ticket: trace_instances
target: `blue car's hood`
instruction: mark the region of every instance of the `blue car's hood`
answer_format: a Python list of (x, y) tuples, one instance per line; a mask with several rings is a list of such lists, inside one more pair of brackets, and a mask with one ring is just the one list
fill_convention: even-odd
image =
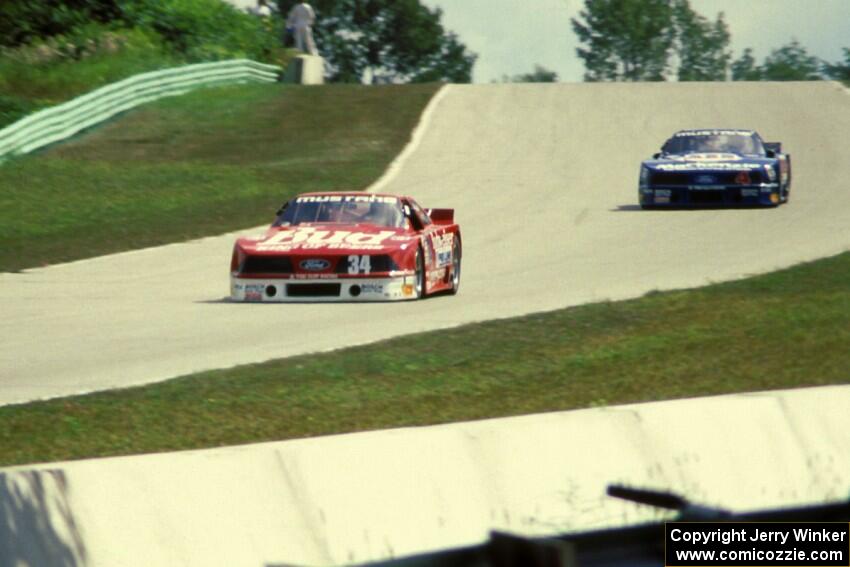
[(662, 156), (656, 159), (644, 160), (643, 165), (651, 170), (660, 171), (742, 171), (758, 169), (773, 163), (774, 159), (761, 156), (751, 156), (725, 152), (723, 153), (705, 153), (671, 154)]

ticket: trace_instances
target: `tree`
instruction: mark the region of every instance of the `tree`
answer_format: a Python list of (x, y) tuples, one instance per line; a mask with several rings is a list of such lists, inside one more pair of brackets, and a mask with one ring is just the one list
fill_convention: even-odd
[(572, 26), (580, 41), (586, 47), (579, 47), (576, 51), (585, 64), (585, 81), (621, 80), (630, 81), (663, 81), (674, 37), (671, 0), (586, 0), (584, 9), (579, 13), (579, 17), (571, 20)]
[[(336, 82), (419, 82), (436, 81), (469, 82), (476, 55), (468, 51), (455, 34), (445, 30), (441, 23), (441, 9), (432, 10), (420, 4), (419, 0), (317, 0), (312, 3), (317, 15), (314, 32), (320, 53), (326, 60), (329, 79)], [(281, 14), (286, 15), (297, 0), (279, 0)]]
[(761, 68), (765, 80), (779, 81), (794, 80), (817, 80), (822, 78), (820, 71), (823, 63), (817, 58), (809, 55), (795, 38), (791, 43), (772, 51), (766, 58)]
[(536, 65), (533, 72), (511, 76), (503, 75), (501, 82), (506, 83), (510, 82), (517, 83), (552, 83), (558, 81), (558, 76), (556, 72), (547, 69), (540, 65)]
[(728, 49), (730, 34), (722, 12), (718, 16), (714, 23), (709, 22), (706, 18), (693, 11), (688, 0), (676, 0), (673, 6), (673, 23), (675, 31), (674, 51), (678, 58), (677, 77), (679, 81), (726, 81), (731, 55)]
[(14, 47), (41, 38), (64, 34), (79, 26), (92, 22), (107, 22), (118, 17), (121, 12), (116, 0), (58, 0), (50, 2), (34, 2), (26, 0), (1, 0), (0, 5), (0, 45)]
[(153, 30), (183, 59), (199, 62), (239, 57), (262, 58), (270, 53), (278, 45), (277, 34), (263, 24), (261, 19), (245, 13), (228, 3), (217, 0), (144, 0), (123, 0), (121, 18), (125, 26)]
[(760, 67), (757, 66), (753, 54), (752, 48), (746, 48), (743, 52), (740, 58), (734, 61), (731, 66), (732, 81), (754, 81), (763, 80), (763, 75)]
[(824, 64), (824, 71), (826, 75), (835, 80), (839, 80), (847, 82), (850, 81), (850, 48), (843, 48), (844, 58), (844, 62), (837, 62), (834, 64)]
[(757, 66), (750, 48), (745, 49), (741, 57), (732, 64), (732, 80), (755, 80), (778, 81), (801, 80), (818, 80), (823, 78), (822, 69), (829, 67), (816, 57), (809, 55), (806, 50), (795, 38), (788, 44), (777, 49), (772, 50), (761, 65)]

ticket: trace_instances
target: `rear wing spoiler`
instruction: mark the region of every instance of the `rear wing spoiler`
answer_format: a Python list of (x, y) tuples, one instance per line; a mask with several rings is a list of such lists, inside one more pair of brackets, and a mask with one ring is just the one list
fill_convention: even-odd
[(435, 208), (425, 210), (433, 223), (440, 225), (449, 225), (454, 224), (454, 209), (446, 208)]

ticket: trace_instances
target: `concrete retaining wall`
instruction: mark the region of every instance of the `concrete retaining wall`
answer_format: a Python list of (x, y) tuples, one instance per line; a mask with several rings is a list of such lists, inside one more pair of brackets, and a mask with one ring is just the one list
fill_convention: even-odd
[(658, 517), (654, 511), (604, 497), (607, 482), (676, 490), (699, 502), (740, 510), (842, 499), (850, 495), (850, 386), (845, 386), (653, 403), (337, 436), (200, 451), (20, 467), (0, 471), (0, 565), (146, 565), (323, 565), (366, 561), (483, 541), (491, 528), (537, 534), (615, 525)]
[(298, 55), (291, 60), (286, 69), (283, 78), (284, 82), (308, 85), (318, 85), (324, 83), (324, 60), (321, 56), (302, 55)]

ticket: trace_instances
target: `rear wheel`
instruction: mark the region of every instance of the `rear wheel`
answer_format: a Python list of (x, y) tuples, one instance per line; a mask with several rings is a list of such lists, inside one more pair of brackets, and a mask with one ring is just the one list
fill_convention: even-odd
[(456, 294), (459, 290), (461, 274), (461, 248), (458, 239), (455, 237), (452, 252), (452, 269), (451, 278), (452, 285), (451, 290), (451, 294)]

